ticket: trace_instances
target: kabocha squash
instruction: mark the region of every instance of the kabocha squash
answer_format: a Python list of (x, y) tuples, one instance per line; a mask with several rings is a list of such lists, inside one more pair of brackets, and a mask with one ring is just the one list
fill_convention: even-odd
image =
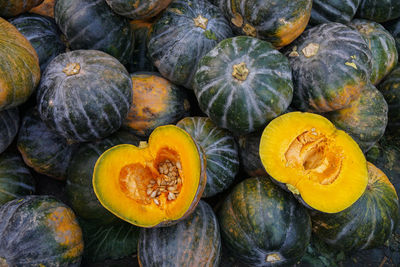
[(111, 8), (114, 12), (122, 16), (127, 17), (131, 19), (148, 19), (157, 15), (170, 4), (172, 0), (113, 0), (106, 0), (107, 3)]
[(357, 13), (356, 17), (372, 20), (378, 22), (383, 22), (398, 18), (400, 17), (400, 1), (396, 0), (361, 0)]
[[(18, 153), (11, 151), (6, 151), (0, 154), (0, 206), (14, 199), (27, 195), (33, 194), (35, 190), (35, 182), (29, 170), (22, 160)], [(0, 256), (0, 264), (1, 262), (1, 254)]]
[(276, 47), (282, 47), (288, 45), (302, 33), (308, 24), (310, 17), (312, 4), (312, 0), (301, 0), (297, 1), (285, 0), (278, 1), (266, 0), (259, 1), (257, 0), (219, 0), (219, 7), (223, 10), (224, 14), (231, 23), (231, 26), (238, 35), (245, 35), (259, 38), (270, 42)]
[(371, 52), (359, 32), (339, 23), (326, 23), (314, 27), (306, 31), (294, 42), (285, 50), (285, 54), (289, 59), (293, 72), (293, 79), (295, 91), (293, 101), (296, 107), (305, 110), (311, 110), (319, 112), (326, 112), (341, 109), (349, 105), (351, 101), (357, 98), (363, 88), (369, 80), (369, 74), (371, 70)]
[(396, 228), (400, 218), (398, 197), (393, 186), (383, 172), (370, 163), (368, 163), (368, 173), (369, 179), (367, 188), (361, 198), (350, 207), (345, 210), (338, 213), (332, 214), (312, 212), (311, 217), (313, 225), (313, 233), (332, 247), (348, 251), (373, 248), (383, 245), (389, 238)]
[(247, 179), (235, 186), (228, 196), (223, 202), (219, 211), (218, 216), (221, 229), (221, 235), (224, 243), (232, 254), (239, 259), (250, 266), (290, 266), (297, 262), (303, 256), (309, 243), (311, 232), (311, 223), (310, 218), (305, 208), (300, 205), (290, 194), (282, 190), (267, 177), (257, 177)]
[(121, 63), (111, 56), (103, 52), (94, 50), (77, 50), (59, 55), (51, 62), (43, 75), (37, 94), (38, 110), (41, 118), (47, 126), (70, 141), (78, 142), (89, 141), (105, 137), (119, 129), (129, 110), (132, 100), (132, 84), (129, 74)]
[(351, 27), (359, 31), (368, 45), (372, 55), (372, 70), (370, 80), (374, 85), (378, 84), (385, 76), (391, 72), (393, 68), (397, 65), (398, 59), (398, 54), (395, 41), (392, 35), (381, 25), (375, 22), (366, 20), (359, 19), (355, 19), (348, 25)]
[(44, 0), (41, 4), (33, 8), (28, 12), (33, 13), (35, 13), (40, 15), (47, 16), (54, 18), (54, 10), (55, 0)]
[(70, 45), (73, 50), (86, 49), (100, 50), (113, 56), (119, 60), (122, 64), (126, 65), (131, 58), (134, 47), (134, 36), (129, 24), (129, 20), (114, 13), (104, 0), (95, 1), (91, 0), (58, 0), (55, 5), (54, 12), (56, 21), (61, 30), (65, 35)]
[(184, 86), (188, 88), (192, 88), (192, 80), (199, 60), (218, 43), (224, 39), (232, 36), (232, 32), (227, 20), (223, 16), (218, 8), (214, 6), (205, 0), (189, 0), (185, 1), (174, 1), (153, 24), (148, 43), (148, 53), (153, 63), (164, 77), (176, 84)]
[(95, 165), (93, 176), (93, 186), (95, 193), (101, 204), (115, 215), (135, 225), (143, 227), (165, 226), (175, 224), (191, 213), (200, 199), (206, 185), (205, 158), (201, 153), (195, 142), (189, 134), (178, 127), (171, 125), (157, 127), (149, 137), (148, 143), (141, 142), (139, 147), (131, 145), (119, 145), (108, 150), (100, 156)]
[(246, 134), (263, 128), (272, 119), (284, 112), (292, 100), (293, 92), (292, 75), (288, 60), (269, 43), (255, 38), (244, 36), (240, 36), (223, 40), (200, 60), (195, 77), (194, 90), (200, 107), (213, 121), (217, 126), (228, 129), (235, 134)]
[(274, 120), (265, 128), (260, 141), (260, 158), (267, 172), (274, 179), (288, 189), (305, 204), (316, 210), (329, 213), (335, 213), (343, 210), (352, 205), (363, 194), (368, 182), (367, 167), (365, 157), (356, 142), (346, 133), (338, 129), (327, 119), (317, 114), (294, 112), (282, 115)]
[(126, 118), (123, 123), (124, 127), (128, 130), (139, 136), (148, 137), (153, 130), (157, 127), (163, 125), (176, 123), (180, 119), (189, 112), (190, 108), (188, 97), (184, 89), (177, 86), (162, 77), (158, 73), (142, 72), (131, 74), (132, 86), (132, 105)]
[(24, 198), (11, 201), (4, 205), (0, 209), (0, 250), (0, 264), (3, 266), (67, 266), (76, 267), (80, 266), (81, 259), (83, 252), (83, 247), (82, 232), (74, 214), (69, 207), (50, 196), (30, 196)]
[(0, 112), (0, 154), (7, 149), (7, 148), (12, 142), (18, 131), (19, 127), (20, 118), (18, 108), (11, 108), (13, 109), (9, 109), (1, 111)]
[(151, 266), (172, 266), (189, 267), (196, 266), (213, 267), (219, 266), (221, 249), (221, 240), (219, 227), (217, 218), (212, 209), (206, 202), (200, 201), (192, 214), (184, 220), (173, 226), (147, 229), (142, 229), (140, 235), (138, 245), (138, 258), (140, 266), (144, 267)]
[(368, 151), (384, 134), (388, 119), (388, 106), (383, 96), (372, 84), (368, 84), (361, 93), (358, 99), (352, 101), (349, 107), (328, 113), (325, 115), (336, 127), (348, 133), (358, 144), (364, 152)]
[(4, 19), (0, 18), (0, 89), (0, 110), (8, 109), (19, 105), (27, 100), (38, 84), (40, 79), (40, 72), (38, 56), (31, 44), (15, 27)]
[(207, 183), (204, 191), (202, 197), (211, 197), (221, 192), (229, 187), (232, 183), (239, 170), (239, 157), (236, 143), (231, 133), (216, 126), (209, 118), (203, 117), (186, 117), (178, 122), (177, 126), (188, 132), (201, 148), (205, 155), (207, 163), (206, 164), (206, 169)]
[(151, 60), (148, 56), (147, 42), (152, 23), (155, 21), (134, 20), (129, 23), (134, 34), (135, 41), (133, 54), (131, 60), (130, 60), (128, 69), (130, 73), (141, 71), (150, 71), (148, 72), (156, 71), (156, 67), (153, 64)]
[(396, 47), (399, 54), (400, 50), (400, 17), (399, 19), (393, 20), (388, 22), (384, 24), (384, 26), (391, 34), (394, 38), (396, 42)]
[(262, 164), (259, 153), (259, 149), (261, 136), (262, 132), (256, 132), (247, 135), (243, 135), (238, 137), (239, 150), (240, 158), (241, 165), (246, 173), (251, 177), (267, 175), (267, 174)]
[(356, 13), (358, 7), (361, 1), (362, 0), (313, 0), (310, 23), (314, 25), (331, 22), (338, 22), (344, 24), (350, 22)]
[(39, 5), (44, 1), (42, 0), (0, 0), (0, 17), (10, 18), (26, 12), (32, 8)]

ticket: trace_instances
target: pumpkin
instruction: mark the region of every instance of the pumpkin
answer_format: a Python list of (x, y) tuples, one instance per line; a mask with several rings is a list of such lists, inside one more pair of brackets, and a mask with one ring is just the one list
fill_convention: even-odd
[(385, 76), (391, 72), (393, 68), (397, 65), (398, 59), (398, 54), (395, 41), (392, 35), (381, 25), (375, 22), (359, 19), (355, 19), (348, 25), (351, 27), (359, 31), (368, 45), (372, 55), (372, 70), (370, 80), (374, 85), (378, 84)]
[(92, 181), (94, 166), (100, 155), (108, 149), (119, 144), (132, 144), (137, 145), (139, 141), (136, 136), (123, 131), (119, 131), (114, 134), (102, 140), (85, 144), (79, 147), (79, 148), (73, 155), (68, 166), (66, 186), (65, 189), (68, 200), (77, 215), (89, 222), (94, 222), (98, 224), (108, 224), (116, 221), (117, 218), (103, 207), (98, 200), (93, 190)]
[(7, 203), (0, 208), (0, 243), (0, 265), (6, 266), (80, 266), (81, 258), (83, 251), (83, 247), (82, 232), (74, 214), (70, 208), (53, 197), (47, 196), (30, 196), (14, 200)]
[(200, 201), (196, 208), (191, 215), (184, 220), (175, 225), (168, 227), (142, 229), (140, 233), (138, 245), (138, 258), (140, 266), (144, 267), (151, 266), (180, 266), (184, 267), (197, 266), (219, 266), (221, 249), (221, 240), (219, 227), (217, 218), (212, 209), (206, 202)]
[(383, 135), (385, 131), (388, 119), (388, 106), (383, 96), (372, 84), (368, 84), (363, 90), (358, 99), (352, 101), (348, 107), (343, 109), (327, 113), (326, 116), (336, 127), (348, 133), (359, 145), (363, 151), (368, 151)]
[(107, 3), (111, 8), (114, 12), (122, 16), (127, 17), (131, 19), (148, 19), (157, 15), (170, 4), (172, 0), (138, 0), (140, 1), (134, 0), (106, 0)]
[(157, 127), (150, 136), (148, 143), (142, 141), (139, 147), (127, 144), (115, 146), (103, 153), (97, 161), (93, 172), (93, 185), (94, 191), (101, 204), (116, 216), (132, 224), (143, 227), (167, 226), (175, 224), (193, 212), (204, 190), (206, 183), (205, 158), (190, 135), (179, 127), (171, 125)]
[(70, 46), (73, 50), (86, 49), (100, 50), (109, 54), (118, 59), (122, 64), (126, 65), (131, 58), (134, 47), (134, 36), (129, 24), (129, 20), (114, 13), (104, 0), (97, 1), (87, 0), (57, 0), (54, 9), (55, 19), (59, 27), (66, 37)]
[(237, 146), (233, 136), (227, 131), (216, 126), (209, 118), (203, 117), (186, 117), (178, 122), (177, 126), (188, 132), (200, 147), (204, 153), (206, 158), (206, 169), (207, 183), (202, 196), (204, 198), (213, 196), (225, 190), (231, 185), (239, 171), (239, 156)]
[(153, 24), (148, 41), (148, 54), (154, 64), (165, 78), (178, 85), (182, 85), (188, 88), (192, 88), (192, 81), (198, 63), (201, 58), (221, 41), (233, 35), (227, 20), (223, 16), (219, 9), (205, 0), (188, 0), (186, 1), (174, 1), (169, 6)]
[(13, 17), (28, 11), (32, 8), (39, 5), (44, 1), (42, 0), (1, 0), (0, 3), (0, 17), (4, 17), (6, 18)]
[(33, 109), (26, 113), (25, 117), (23, 118), (17, 141), (17, 147), (23, 158), (25, 163), (39, 173), (45, 175), (61, 180), (65, 180), (68, 165), (74, 151), (76, 150), (77, 146), (72, 144), (68, 144), (66, 139), (49, 129), (41, 119), (36, 109)]
[(239, 150), (240, 160), (241, 165), (246, 173), (251, 177), (259, 176), (263, 176), (267, 174), (262, 164), (259, 153), (259, 149), (261, 136), (262, 132), (256, 132), (251, 134), (243, 135), (238, 137)]
[(367, 185), (368, 179), (366, 160), (361, 150), (355, 141), (346, 133), (337, 129), (328, 119), (316, 114), (296, 112), (291, 112), (274, 119), (263, 131), (260, 143), (260, 157), (263, 165), (270, 176), (289, 190), (304, 204), (319, 211), (330, 213), (340, 212), (353, 204), (363, 193)]
[(371, 52), (359, 32), (339, 23), (325, 23), (314, 27), (304, 32), (298, 39), (285, 49), (285, 55), (288, 56), (293, 71), (294, 93), (294, 105), (302, 110), (310, 110), (320, 112), (326, 112), (341, 109), (349, 105), (352, 100), (356, 99), (369, 80), (369, 74), (371, 70)]
[(357, 13), (357, 17), (372, 20), (378, 22), (383, 22), (398, 18), (400, 17), (400, 2), (397, 0), (361, 0)]
[(55, 0), (44, 0), (41, 4), (33, 8), (28, 12), (33, 13), (35, 13), (40, 15), (47, 16), (54, 18), (54, 10)]
[(0, 154), (0, 206), (14, 199), (27, 195), (33, 194), (35, 190), (35, 182), (29, 170), (22, 160), (20, 156), (16, 152), (12, 151), (7, 151)]
[(218, 214), (221, 230), (221, 235), (224, 243), (232, 254), (243, 262), (252, 266), (290, 266), (299, 261), (305, 252), (310, 240), (311, 232), (311, 224), (309, 216), (305, 208), (300, 205), (290, 194), (282, 190), (267, 177), (256, 177), (247, 179), (236, 185), (223, 202)]
[(389, 238), (396, 228), (400, 218), (398, 197), (392, 184), (383, 172), (370, 163), (368, 163), (368, 186), (361, 198), (350, 207), (338, 213), (332, 214), (312, 212), (311, 217), (313, 225), (313, 233), (319, 238), (325, 241), (329, 246), (347, 251), (367, 249), (377, 247), (383, 245)]
[(0, 89), (0, 110), (8, 109), (19, 105), (26, 101), (33, 92), (40, 80), (40, 72), (38, 56), (31, 44), (13, 25), (1, 18), (0, 19)]
[(288, 60), (269, 43), (258, 39), (246, 36), (240, 36), (223, 40), (200, 60), (195, 76), (194, 91), (198, 100), (200, 108), (208, 115), (218, 127), (225, 128), (238, 135), (250, 133), (262, 129), (272, 119), (284, 112), (291, 102), (293, 93), (292, 75)]
[(337, 22), (345, 24), (350, 22), (356, 13), (358, 7), (361, 0), (313, 0), (310, 23), (314, 25), (331, 22)]
[(385, 28), (389, 31), (394, 38), (396, 42), (396, 46), (398, 53), (400, 50), (400, 17), (399, 19), (393, 20), (388, 22), (384, 24)]
[(256, 0), (219, 0), (218, 4), (226, 17), (230, 22), (233, 29), (239, 35), (245, 35), (259, 38), (270, 42), (276, 47), (282, 47), (288, 45), (302, 33), (306, 27), (310, 19), (312, 4), (312, 0), (300, 0), (298, 1), (284, 0), (279, 1), (265, 0), (260, 1)]
[(48, 127), (72, 142), (83, 142), (103, 138), (118, 130), (129, 111), (132, 100), (132, 85), (130, 77), (123, 65), (111, 56), (103, 52), (94, 50), (78, 50), (59, 55), (51, 62), (42, 77), (37, 94), (38, 110), (41, 118)]
[(1, 111), (0, 112), (0, 154), (7, 149), (7, 148), (12, 142), (18, 131), (19, 127), (20, 118), (18, 109), (16, 108), (11, 108), (13, 109), (9, 109)]
[(123, 123), (123, 125), (126, 129), (139, 136), (148, 137), (153, 130), (157, 127), (163, 125), (176, 123), (180, 119), (189, 112), (190, 104), (186, 93), (183, 88), (177, 86), (162, 77), (158, 73), (144, 72), (131, 74), (132, 86), (132, 105), (126, 118)]

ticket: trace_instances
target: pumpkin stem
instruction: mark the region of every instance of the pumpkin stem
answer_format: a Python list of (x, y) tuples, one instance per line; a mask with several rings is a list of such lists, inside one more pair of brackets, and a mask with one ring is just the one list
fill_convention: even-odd
[(248, 36), (256, 37), (257, 36), (257, 32), (255, 28), (249, 24), (247, 23), (246, 23), (243, 28), (244, 33)]
[(231, 20), (231, 21), (235, 26), (240, 27), (243, 25), (243, 20), (242, 16), (238, 13), (234, 13), (234, 17)]
[(193, 20), (196, 27), (199, 27), (205, 30), (206, 30), (208, 22), (208, 19), (200, 15), (194, 19)]
[(272, 254), (268, 254), (266, 257), (266, 262), (273, 263), (281, 260), (281, 258), (278, 253), (270, 253)]
[(302, 49), (302, 51), (305, 57), (309, 58), (316, 55), (318, 52), (319, 48), (319, 44), (313, 43), (311, 43), (306, 46), (306, 47)]
[(72, 76), (80, 73), (80, 70), (81, 68), (79, 63), (68, 63), (66, 67), (63, 70), (64, 73), (68, 76)]
[(140, 141), (139, 146), (140, 149), (143, 149), (148, 147), (148, 143), (145, 141)]
[(240, 81), (244, 81), (246, 80), (249, 73), (249, 71), (245, 63), (243, 61), (242, 63), (234, 65), (233, 64), (233, 69), (232, 76), (236, 79)]

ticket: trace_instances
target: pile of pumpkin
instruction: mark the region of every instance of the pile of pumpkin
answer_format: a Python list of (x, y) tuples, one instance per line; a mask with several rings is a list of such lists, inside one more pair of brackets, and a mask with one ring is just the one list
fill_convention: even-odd
[[(400, 46), (400, 1), (396, 0), (261, 0), (172, 0), (0, 0), (0, 266), (71, 266), (88, 265), (110, 259), (129, 258), (123, 265), (137, 265), (132, 256), (137, 254), (140, 266), (320, 266), (351, 265), (392, 266), (400, 266), (399, 193), (400, 169), (400, 67), (396, 68)], [(386, 251), (378, 259), (372, 249)], [(57, 185), (46, 191), (44, 182)]]

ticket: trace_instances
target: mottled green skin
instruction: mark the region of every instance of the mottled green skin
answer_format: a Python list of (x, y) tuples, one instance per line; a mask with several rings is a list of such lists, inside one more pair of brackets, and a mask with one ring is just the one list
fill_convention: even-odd
[(396, 42), (396, 47), (398, 52), (400, 52), (400, 18), (397, 19), (393, 20), (392, 20), (384, 24), (384, 26), (391, 34), (394, 38)]
[(357, 142), (361, 149), (365, 152), (369, 150), (384, 134), (388, 120), (388, 106), (382, 94), (372, 84), (368, 84), (361, 93), (358, 99), (351, 102), (350, 106), (341, 110), (330, 112), (325, 115), (336, 127), (345, 131)]
[(123, 64), (127, 64), (132, 55), (134, 47), (134, 36), (129, 24), (129, 20), (114, 13), (104, 0), (92, 1), (94, 0), (57, 0), (54, 9), (55, 20), (66, 37), (70, 45), (73, 50), (84, 49), (91, 49), (103, 51), (118, 59)]
[(20, 156), (16, 153), (11, 151), (6, 151), (0, 154), (0, 206), (11, 200), (27, 195), (33, 194), (35, 190), (35, 182), (28, 168), (24, 163)]
[(135, 21), (130, 22), (134, 35), (135, 39), (134, 49), (133, 53), (132, 58), (129, 63), (128, 69), (130, 73), (142, 71), (147, 71), (152, 72), (157, 70), (148, 56), (147, 47), (147, 42), (151, 25), (150, 23), (135, 23)]
[(313, 0), (310, 22), (313, 26), (314, 25), (331, 22), (338, 22), (344, 24), (350, 22), (356, 13), (358, 7), (361, 0)]
[(73, 155), (67, 170), (67, 176), (66, 191), (69, 202), (77, 215), (84, 219), (102, 224), (108, 224), (118, 219), (100, 204), (93, 190), (92, 182), (93, 176), (93, 170), (97, 160), (107, 149), (119, 144), (128, 144), (139, 145), (139, 139), (135, 136), (126, 132), (120, 131), (107, 138), (97, 142), (88, 143), (81, 146)]
[(400, 1), (396, 0), (362, 0), (357, 11), (356, 17), (372, 20), (378, 22), (383, 22), (398, 18), (400, 17)]
[[(200, 60), (195, 77), (194, 90), (201, 109), (219, 127), (228, 129), (236, 135), (245, 134), (263, 129), (269, 121), (283, 113), (289, 105), (292, 99), (293, 93), (292, 73), (287, 58), (284, 56), (269, 43), (255, 38), (244, 36), (240, 36), (223, 40)], [(249, 72), (244, 81), (233, 77), (234, 66), (244, 63)]]
[[(245, 263), (251, 266), (287, 266), (296, 263), (304, 254), (309, 243), (311, 232), (311, 222), (308, 214), (305, 208), (300, 204), (288, 193), (282, 190), (267, 177), (257, 177), (246, 179), (237, 185), (223, 202), (218, 214), (221, 230), (221, 235), (230, 252)], [(279, 256), (280, 260), (273, 262), (268, 262), (274, 254)]]
[(41, 119), (36, 109), (28, 111), (22, 121), (21, 127), (18, 135), (17, 144), (18, 149), (27, 165), (31, 167), (37, 172), (63, 181), (66, 177), (67, 168), (72, 155), (77, 148), (77, 144), (68, 144), (66, 139), (49, 129)]
[(0, 154), (7, 149), (7, 148), (12, 142), (18, 131), (19, 127), (20, 119), (19, 112), (17, 108), (11, 108), (13, 109), (9, 109), (1, 111), (0, 112)]
[(174, 266), (185, 267), (199, 266), (210, 267), (219, 266), (221, 249), (221, 242), (220, 231), (217, 218), (212, 209), (206, 202), (200, 201), (191, 215), (177, 224), (169, 227), (153, 228), (142, 228), (139, 238), (138, 247), (138, 255), (140, 266), (145, 267), (176, 267)]
[(155, 16), (161, 12), (161, 11), (167, 7), (172, 0), (106, 0), (107, 3), (111, 8), (114, 12), (122, 16), (127, 17), (133, 20), (136, 19), (147, 19)]
[(28, 11), (32, 8), (37, 6), (41, 4), (44, 0), (0, 0), (0, 17), (3, 17), (8, 18), (13, 17)]
[(359, 31), (368, 45), (372, 55), (372, 68), (370, 78), (371, 84), (377, 85), (385, 76), (391, 72), (393, 68), (397, 65), (398, 59), (398, 53), (396, 48), (396, 44), (395, 40), (391, 34), (381, 25), (375, 22), (361, 19), (355, 19), (348, 25), (354, 29)]
[(256, 132), (247, 135), (239, 136), (238, 139), (239, 148), (240, 160), (241, 165), (245, 172), (251, 177), (267, 175), (267, 173), (264, 168), (261, 161), (259, 154), (259, 148), (262, 132)]
[(203, 117), (186, 117), (178, 122), (177, 126), (188, 132), (201, 148), (205, 155), (207, 161), (206, 165), (207, 183), (202, 196), (204, 198), (213, 196), (227, 189), (232, 183), (239, 170), (239, 156), (236, 143), (231, 133), (216, 126), (209, 118)]

